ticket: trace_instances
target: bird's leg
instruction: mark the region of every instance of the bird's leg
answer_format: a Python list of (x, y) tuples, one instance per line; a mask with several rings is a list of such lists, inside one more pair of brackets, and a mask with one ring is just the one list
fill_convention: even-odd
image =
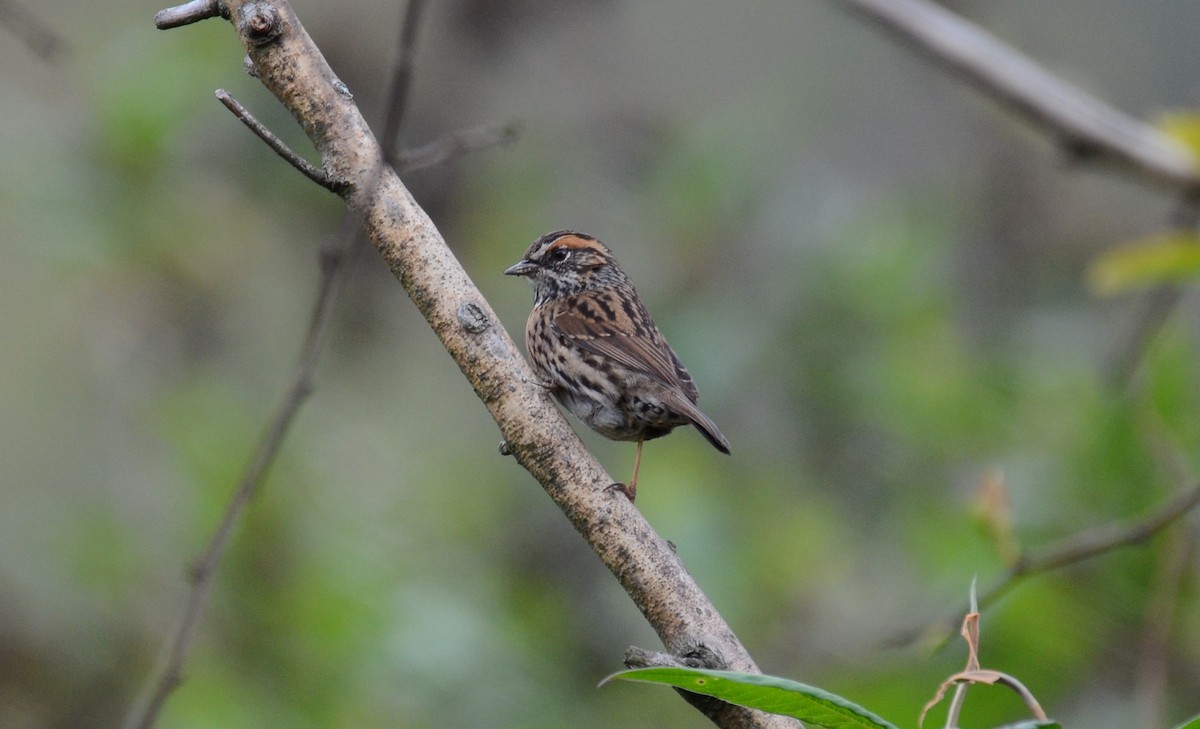
[(612, 484), (605, 490), (619, 490), (628, 497), (631, 503), (635, 501), (637, 489), (637, 481), (640, 464), (644, 438), (639, 437), (637, 444), (637, 448), (632, 479), (629, 484), (617, 483)]
[(628, 486), (627, 493), (632, 503), (636, 495), (638, 475), (642, 454), (642, 450), (644, 441), (644, 437), (638, 437), (635, 461), (632, 478)]

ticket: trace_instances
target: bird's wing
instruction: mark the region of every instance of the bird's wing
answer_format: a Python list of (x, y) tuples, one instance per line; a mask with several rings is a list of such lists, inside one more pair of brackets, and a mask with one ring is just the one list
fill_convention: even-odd
[(581, 349), (610, 359), (632, 370), (651, 376), (671, 388), (677, 388), (694, 403), (698, 397), (698, 391), (690, 375), (676, 354), (666, 342), (636, 296), (623, 296), (615, 292), (589, 292), (589, 296), (572, 296), (562, 301), (552, 319), (553, 329)]

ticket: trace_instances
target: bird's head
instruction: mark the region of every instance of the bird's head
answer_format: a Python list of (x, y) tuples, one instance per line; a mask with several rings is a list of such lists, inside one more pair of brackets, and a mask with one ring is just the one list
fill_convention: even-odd
[(507, 275), (528, 277), (535, 289), (535, 305), (590, 289), (597, 289), (617, 284), (626, 280), (611, 253), (600, 241), (588, 235), (570, 230), (560, 230), (542, 236), (527, 249), (523, 258), (503, 272)]

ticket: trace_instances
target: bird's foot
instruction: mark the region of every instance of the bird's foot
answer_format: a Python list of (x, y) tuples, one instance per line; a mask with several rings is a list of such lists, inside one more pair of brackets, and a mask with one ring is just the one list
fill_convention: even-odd
[(622, 493), (633, 503), (637, 494), (636, 484), (613, 483), (604, 490), (609, 491), (617, 490)]

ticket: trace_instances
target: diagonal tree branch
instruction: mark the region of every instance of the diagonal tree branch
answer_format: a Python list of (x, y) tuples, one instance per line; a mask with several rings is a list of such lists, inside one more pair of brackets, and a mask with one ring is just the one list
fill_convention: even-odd
[[(929, 0), (839, 0), (844, 5), (885, 28), (940, 65), (1056, 137), (1070, 154), (1080, 160), (1103, 160), (1179, 195), (1180, 202), (1177, 225), (1193, 230), (1200, 215), (1200, 163), (1190, 151), (1163, 131), (1129, 116), (1059, 78), (1023, 54), (976, 25)], [(1106, 380), (1117, 388), (1127, 383), (1155, 337), (1177, 307), (1182, 295), (1178, 287), (1163, 285), (1147, 294), (1132, 324), (1107, 358)]]
[[(337, 79), (285, 0), (229, 0), (226, 11), (261, 82), (290, 110), (318, 150), (328, 177), (342, 186), (341, 196), (362, 221), (383, 258), (497, 422), (511, 453), (538, 481), (619, 581), (674, 656), (706, 655), (712, 667), (757, 673), (757, 666), (666, 541), (656, 534), (626, 497), (608, 488), (612, 481), (550, 401), (489, 306), (460, 265), (433, 224), (389, 166), (345, 85)], [(721, 727), (795, 727), (793, 720), (723, 704), (708, 716)]]
[(843, 4), (886, 28), (928, 57), (1060, 139), (1069, 152), (1086, 159), (1097, 158), (1111, 161), (1147, 179), (1192, 197), (1200, 194), (1200, 169), (1193, 154), (1165, 133), (1125, 114), (1050, 73), (1028, 57), (963, 18), (929, 0), (839, 0)]

